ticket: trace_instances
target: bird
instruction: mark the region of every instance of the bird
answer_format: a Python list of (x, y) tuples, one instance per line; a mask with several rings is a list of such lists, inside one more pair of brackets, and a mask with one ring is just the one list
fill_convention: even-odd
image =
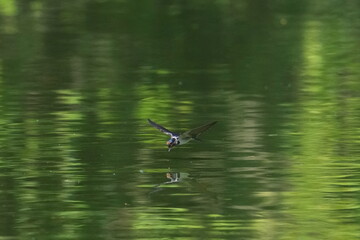
[(187, 131), (181, 134), (177, 134), (154, 122), (150, 119), (147, 119), (150, 125), (154, 127), (164, 133), (170, 136), (170, 138), (167, 142), (168, 149), (169, 153), (173, 147), (187, 143), (192, 140), (195, 140), (202, 141), (197, 137), (201, 134), (217, 123), (217, 121), (213, 121), (209, 123), (193, 129)]

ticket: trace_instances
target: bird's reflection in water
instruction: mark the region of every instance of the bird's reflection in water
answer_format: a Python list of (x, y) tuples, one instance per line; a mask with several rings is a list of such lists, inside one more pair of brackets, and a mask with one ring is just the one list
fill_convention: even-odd
[[(153, 197), (157, 194), (162, 191), (169, 191), (171, 188), (171, 191), (177, 189), (176, 192), (177, 196), (181, 192), (183, 193), (182, 189), (187, 192), (183, 194), (197, 196), (198, 199), (203, 197), (209, 201), (209, 199), (213, 199), (215, 204), (219, 200), (218, 193), (214, 192), (211, 188), (211, 184), (209, 182), (199, 179), (199, 177), (185, 172), (174, 172), (170, 171), (166, 172), (165, 176), (168, 180), (168, 181), (158, 184), (154, 186), (152, 191), (148, 193), (149, 199)], [(169, 186), (170, 184), (176, 186)], [(170, 193), (171, 194), (174, 192)]]
[(149, 197), (150, 196), (155, 193), (161, 191), (165, 189), (164, 186), (170, 184), (174, 184), (179, 183), (185, 179), (190, 177), (188, 173), (172, 172), (167, 172), (166, 175), (165, 175), (168, 180), (168, 181), (158, 184), (154, 186), (154, 190), (153, 190), (149, 193)]
[(170, 181), (167, 183), (173, 183), (180, 182), (181, 178), (180, 177), (180, 172), (169, 172), (167, 173), (166, 174), (166, 179), (167, 177)]

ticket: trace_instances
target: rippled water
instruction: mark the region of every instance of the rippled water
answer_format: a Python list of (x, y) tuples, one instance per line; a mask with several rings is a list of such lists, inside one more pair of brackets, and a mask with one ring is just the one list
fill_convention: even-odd
[[(130, 1), (43, 2), (19, 3), (0, 1), (0, 148), (0, 239), (349, 239), (360, 239), (360, 147), (360, 103), (358, 29), (359, 7), (356, 1), (320, 3), (301, 1), (295, 3), (261, 3), (216, 1), (203, 6), (197, 0), (187, 6), (181, 3), (145, 4), (135, 5)], [(194, 141), (167, 151), (167, 137), (147, 123), (148, 118), (178, 133), (217, 120), (217, 124), (201, 136), (202, 142)]]

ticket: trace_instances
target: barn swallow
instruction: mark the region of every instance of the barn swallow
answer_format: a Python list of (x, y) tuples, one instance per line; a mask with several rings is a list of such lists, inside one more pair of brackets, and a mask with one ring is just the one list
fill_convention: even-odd
[(199, 127), (192, 129), (181, 134), (179, 134), (175, 133), (156, 123), (149, 119), (148, 118), (148, 122), (154, 127), (164, 133), (170, 136), (170, 138), (167, 142), (168, 150), (169, 152), (174, 146), (181, 145), (187, 143), (192, 140), (199, 140), (200, 142), (200, 139), (198, 139), (198, 136), (207, 130), (215, 124), (218, 122), (214, 121)]

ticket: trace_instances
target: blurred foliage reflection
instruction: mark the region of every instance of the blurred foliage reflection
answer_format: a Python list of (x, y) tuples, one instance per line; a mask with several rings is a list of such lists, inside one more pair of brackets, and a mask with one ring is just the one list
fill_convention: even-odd
[[(36, 0), (28, 1), (0, 0), (0, 239), (296, 239), (360, 239), (360, 150), (360, 50), (359, 46), (360, 6), (357, 0), (339, 1), (254, 1), (250, 0), (232, 1), (140, 1), (116, 0), (52, 1)], [(147, 117), (175, 131), (180, 132), (216, 119), (220, 123), (203, 135), (203, 143), (193, 142), (168, 152), (165, 144), (167, 137), (146, 124)]]

